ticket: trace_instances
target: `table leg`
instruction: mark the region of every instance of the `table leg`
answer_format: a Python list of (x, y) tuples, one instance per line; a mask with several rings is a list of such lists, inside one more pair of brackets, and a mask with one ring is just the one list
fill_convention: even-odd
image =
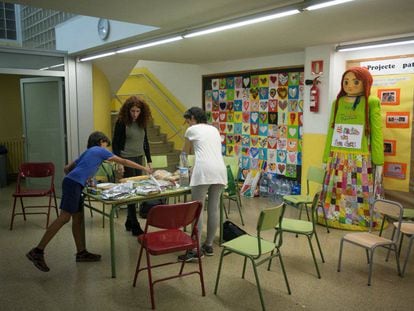
[(116, 211), (117, 207), (116, 205), (112, 205), (111, 207), (110, 218), (110, 242), (111, 260), (111, 264), (112, 278), (116, 278), (116, 267), (115, 248), (115, 244), (114, 225), (114, 218)]

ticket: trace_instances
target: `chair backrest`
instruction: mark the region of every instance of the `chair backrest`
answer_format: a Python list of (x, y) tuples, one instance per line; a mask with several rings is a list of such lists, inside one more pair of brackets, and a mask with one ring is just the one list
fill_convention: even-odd
[[(16, 191), (20, 191), (22, 187), (22, 182), (25, 178), (30, 184), (25, 185), (32, 188), (40, 188), (49, 187), (49, 189), (54, 191), (54, 183), (55, 167), (52, 162), (25, 162), (20, 165), (19, 170), (16, 186)], [(32, 179), (39, 179), (37, 182)], [(46, 183), (50, 180), (50, 183)]]
[(150, 209), (150, 210), (147, 216), (147, 225), (152, 226), (163, 229), (176, 229), (184, 227), (190, 224), (194, 224), (193, 228), (196, 228), (198, 220), (202, 207), (201, 201), (192, 201), (188, 202), (176, 204), (172, 204), (158, 205)]
[[(260, 257), (261, 253), (261, 232), (269, 230), (276, 230), (277, 227), (281, 228), (280, 227), (283, 217), (285, 209), (285, 203), (281, 203), (281, 204), (275, 207), (269, 208), (262, 210), (259, 216), (257, 224), (257, 233), (259, 253), (257, 257)], [(277, 247), (280, 247), (282, 243), (282, 237), (281, 239), (282, 231), (278, 230)], [(275, 241), (276, 243), (276, 238)]]
[(151, 156), (152, 164), (152, 168), (164, 168), (168, 167), (168, 163), (167, 156), (165, 155), (153, 155), (155, 156)]
[(225, 189), (225, 193), (226, 191), (229, 196), (237, 194), (237, 188), (235, 179), (233, 174), (230, 165), (228, 165), (226, 166), (227, 170), (227, 177), (228, 181), (227, 185)]
[(116, 180), (115, 172), (113, 164), (108, 162), (103, 162), (98, 169), (98, 170), (95, 175), (95, 179), (100, 182), (109, 182), (114, 183)]
[[(378, 199), (374, 201), (372, 208), (373, 212), (371, 214), (371, 222), (370, 224), (371, 230), (374, 225), (373, 221), (374, 213), (378, 213), (384, 216), (390, 217), (391, 219), (395, 219), (398, 221), (398, 225), (396, 229), (396, 232), (393, 237), (393, 241), (396, 242), (398, 241), (401, 227), (401, 223), (403, 218), (403, 206), (399, 203), (394, 201), (382, 199)], [(387, 217), (382, 217), (383, 220)]]
[(223, 159), (226, 166), (230, 166), (233, 175), (233, 179), (237, 179), (239, 175), (239, 158), (236, 156), (224, 156)]
[(323, 184), (326, 171), (323, 169), (318, 167), (312, 166), (311, 165), (308, 169), (307, 174), (307, 195), (309, 195), (310, 191), (310, 187), (309, 182), (314, 182), (314, 183), (322, 185)]

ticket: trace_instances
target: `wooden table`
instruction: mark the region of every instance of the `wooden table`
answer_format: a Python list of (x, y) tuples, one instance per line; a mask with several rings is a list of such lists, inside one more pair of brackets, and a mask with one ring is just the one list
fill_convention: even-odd
[[(114, 222), (114, 218), (119, 207), (123, 205), (134, 203), (138, 203), (154, 199), (175, 197), (179, 196), (184, 195), (184, 201), (186, 201), (186, 196), (191, 193), (191, 187), (182, 187), (174, 189), (165, 191), (160, 193), (149, 195), (141, 196), (143, 195), (136, 195), (132, 197), (126, 199), (116, 200), (103, 200), (100, 194), (92, 194), (85, 191), (84, 192), (85, 197), (84, 206), (92, 210), (109, 218), (110, 224), (110, 244), (111, 262), (111, 266), (112, 278), (116, 278), (116, 266), (115, 243)], [(88, 201), (88, 197), (100, 203), (105, 204), (111, 206), (110, 213), (107, 213), (103, 210), (98, 209), (91, 205)], [(83, 238), (85, 238), (85, 227), (83, 224)]]

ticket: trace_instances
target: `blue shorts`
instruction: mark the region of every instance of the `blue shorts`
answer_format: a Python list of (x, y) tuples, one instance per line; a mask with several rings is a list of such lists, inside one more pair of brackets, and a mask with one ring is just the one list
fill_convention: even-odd
[(79, 212), (83, 210), (83, 206), (84, 200), (82, 192), (83, 190), (83, 186), (69, 178), (64, 177), (62, 184), (62, 196), (60, 205), (60, 209), (72, 214)]

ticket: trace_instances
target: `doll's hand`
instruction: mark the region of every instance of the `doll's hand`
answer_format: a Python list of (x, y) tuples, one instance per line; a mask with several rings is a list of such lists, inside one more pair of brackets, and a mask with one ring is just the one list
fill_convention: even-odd
[(376, 166), (375, 170), (374, 189), (374, 194), (375, 198), (380, 198), (382, 194), (382, 182), (383, 166)]

